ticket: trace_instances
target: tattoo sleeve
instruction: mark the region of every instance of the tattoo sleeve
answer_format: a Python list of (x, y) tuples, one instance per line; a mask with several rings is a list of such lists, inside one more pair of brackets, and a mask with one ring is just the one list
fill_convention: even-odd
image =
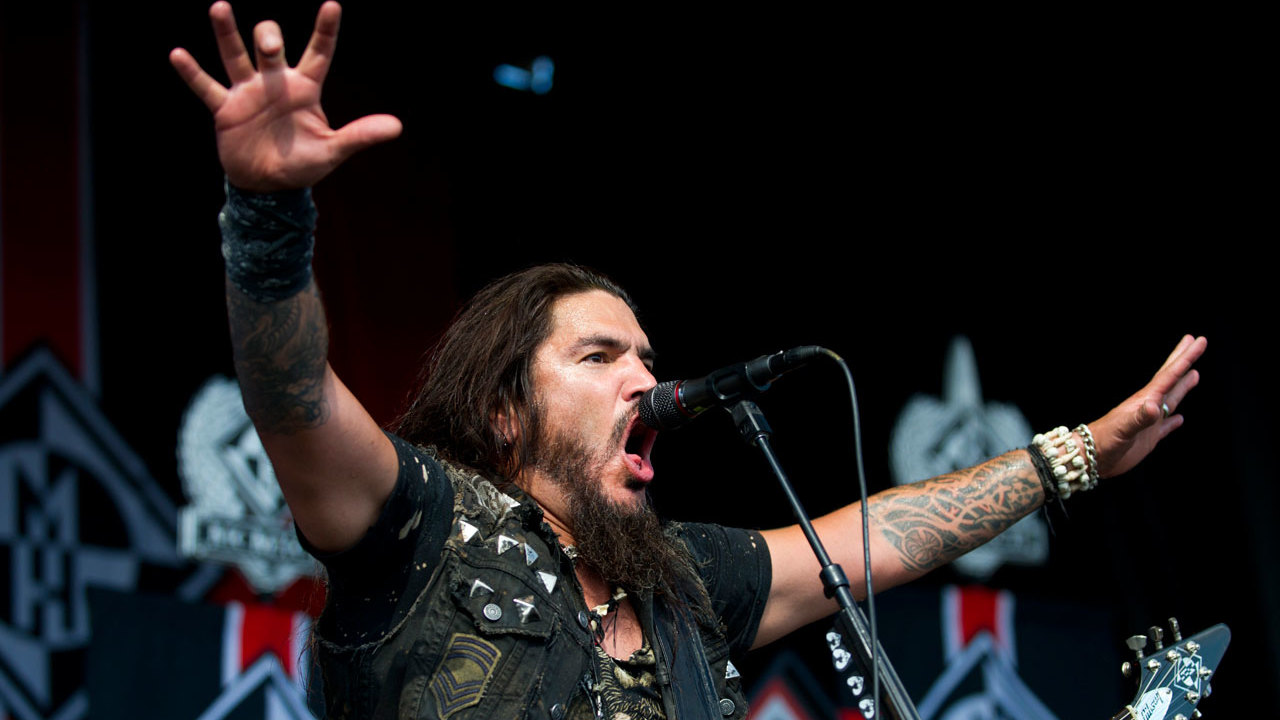
[(869, 521), (897, 550), (904, 566), (911, 570), (925, 572), (945, 564), (988, 541), (1043, 504), (1043, 489), (1034, 467), (1024, 451), (1013, 451), (977, 466), (880, 493), (869, 501)]
[(255, 302), (228, 281), (226, 293), (235, 365), (247, 411), (261, 432), (288, 434), (322, 425), (328, 418), (328, 406), (323, 392), (328, 344), (327, 325), (318, 290), (313, 281), (301, 292), (283, 300), (265, 303)]

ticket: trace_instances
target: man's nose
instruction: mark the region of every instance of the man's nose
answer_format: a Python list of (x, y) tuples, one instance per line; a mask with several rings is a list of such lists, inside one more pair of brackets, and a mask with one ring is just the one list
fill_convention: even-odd
[(656, 386), (657, 382), (650, 369), (641, 361), (637, 359), (634, 361), (635, 367), (628, 380), (626, 395), (628, 400), (637, 400), (647, 391)]

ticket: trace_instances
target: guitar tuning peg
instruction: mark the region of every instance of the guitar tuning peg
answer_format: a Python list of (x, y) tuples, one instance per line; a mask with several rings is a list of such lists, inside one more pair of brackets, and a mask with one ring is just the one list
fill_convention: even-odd
[(1168, 621), (1173, 641), (1176, 643), (1182, 641), (1182, 636), (1180, 630), (1180, 626), (1177, 619), (1171, 616)]
[(1148, 630), (1152, 637), (1155, 651), (1161, 650), (1163, 647), (1163, 631), (1157, 626), (1152, 625)]
[(1126, 661), (1122, 663), (1121, 668), (1122, 676), (1127, 679), (1133, 679), (1133, 665), (1130, 661)]
[(1192, 710), (1192, 718), (1198, 719), (1203, 717), (1202, 713), (1197, 709)]
[(1133, 651), (1140, 661), (1143, 655), (1143, 650), (1147, 642), (1147, 637), (1143, 635), (1134, 635), (1126, 640), (1126, 646)]

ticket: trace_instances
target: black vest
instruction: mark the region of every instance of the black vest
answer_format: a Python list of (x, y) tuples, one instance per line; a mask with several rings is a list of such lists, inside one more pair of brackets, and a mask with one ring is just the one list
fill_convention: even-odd
[[(536, 503), (516, 492), (518, 500), (499, 491), (488, 481), (441, 463), (454, 490), (454, 524), (431, 578), (405, 618), (376, 641), (360, 645), (341, 645), (319, 637), (314, 645), (322, 674), (328, 718), (490, 720), (562, 718), (573, 701), (589, 701), (594, 658), (590, 619), (571, 561), (561, 550)], [(636, 599), (636, 611), (657, 658), (655, 672), (668, 720), (716, 720), (745, 718), (747, 706), (723, 633), (696, 626), (646, 595)], [(388, 601), (388, 614), (396, 599), (370, 598), (370, 602)]]

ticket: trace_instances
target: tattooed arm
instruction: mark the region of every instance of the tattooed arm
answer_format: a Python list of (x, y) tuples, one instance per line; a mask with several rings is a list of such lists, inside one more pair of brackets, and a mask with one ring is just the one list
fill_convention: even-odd
[(869, 501), (870, 524), (893, 549), (888, 555), (907, 572), (922, 574), (951, 561), (988, 541), (1043, 504), (1045, 494), (1026, 450), (1009, 453), (973, 468), (940, 476), (923, 482), (882, 492)]
[[(876, 592), (908, 582), (987, 542), (1045, 503), (1044, 489), (1027, 450), (1015, 450), (973, 467), (878, 493), (868, 500), (872, 578)], [(1191, 366), (1205, 350), (1206, 339), (1185, 336), (1146, 386), (1089, 426), (1097, 446), (1098, 472), (1104, 479), (1123, 473), (1141, 461), (1160, 440), (1182, 424), (1184, 418), (1175, 412), (1183, 397), (1198, 383), (1199, 375)], [(773, 582), (755, 643), (758, 647), (838, 610), (836, 602), (825, 597), (817, 561), (799, 526), (763, 532), (772, 559)], [(856, 503), (815, 520), (814, 525), (832, 560), (843, 567), (856, 597), (865, 597), (862, 537), (862, 505)]]
[(256, 303), (228, 281), (226, 293), (235, 367), (247, 410), (269, 456), (294, 519), (309, 541), (320, 550), (335, 551), (353, 545), (373, 523), (394, 486), (397, 467), (395, 450), (380, 429), (327, 363), (328, 335), (322, 303), (314, 282), (298, 295), (273, 303)]
[[(975, 467), (877, 493), (868, 500), (873, 582), (880, 591), (910, 581), (983, 544), (1044, 504), (1044, 493), (1031, 459), (1026, 450), (1016, 450)], [(820, 566), (798, 525), (763, 533), (769, 548), (773, 567), (773, 583), (755, 643), (759, 647), (839, 609), (835, 601), (824, 596), (819, 574)], [(862, 504), (854, 504), (813, 521), (829, 555), (845, 570), (856, 598), (865, 598), (861, 525)]]
[[(352, 545), (373, 522), (395, 483), (397, 464), (394, 448), (366, 411), (334, 374), (327, 362), (328, 341), (326, 320), (315, 283), (284, 299), (254, 300), (228, 281), (227, 298), (236, 369), (248, 411), (255, 424), (297, 524), (316, 548), (332, 551)], [(334, 52), (341, 10), (335, 1), (321, 6), (310, 42), (295, 67), (286, 65), (281, 28), (270, 20), (258, 24), (253, 31), (256, 68), (246, 49), (228, 3), (216, 2), (209, 11), (223, 66), (232, 85), (226, 87), (209, 76), (185, 49), (172, 50), (169, 61), (213, 114), (219, 156), (230, 186), (257, 194), (312, 187), (354, 152), (399, 135), (400, 121), (388, 115), (368, 115), (336, 130), (330, 128), (320, 105), (320, 91)]]
[(324, 425), (332, 417), (324, 390), (325, 379), (330, 371), (327, 365), (328, 336), (324, 312), (314, 281), (302, 293), (276, 303), (259, 303), (249, 298), (232, 283), (227, 282), (227, 303), (236, 371), (244, 398), (245, 406), (260, 433), (288, 436)]

